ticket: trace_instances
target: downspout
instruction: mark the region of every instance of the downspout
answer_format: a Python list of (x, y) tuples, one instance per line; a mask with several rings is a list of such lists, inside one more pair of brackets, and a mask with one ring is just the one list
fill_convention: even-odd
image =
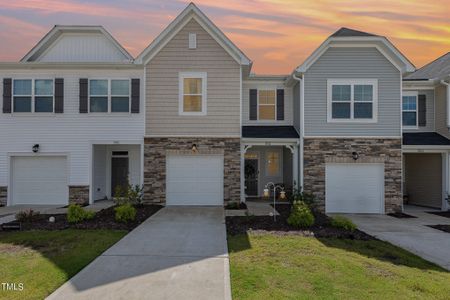
[(450, 84), (446, 82), (443, 80), (441, 80), (440, 83), (446, 86), (446, 96), (447, 114), (447, 127), (450, 127)]
[[(449, 194), (449, 184), (450, 186), (449, 179), (450, 174), (449, 169), (449, 154), (447, 151), (446, 156), (446, 161), (445, 159), (446, 165), (446, 193), (445, 198), (444, 205), (441, 210), (446, 210), (448, 209), (450, 205)], [(447, 128), (449, 128), (450, 126), (450, 84), (447, 82), (441, 79), (440, 83), (446, 86), (446, 95), (447, 115)]]
[(300, 87), (299, 96), (299, 110), (300, 108), (299, 117), (300, 134), (299, 153), (299, 162), (300, 166), (299, 171), (299, 185), (298, 183), (299, 191), (302, 192), (303, 191), (304, 179), (304, 159), (303, 161), (304, 155), (303, 151), (304, 143), (304, 107), (303, 103), (304, 95), (304, 76), (302, 73), (301, 77), (297, 77), (294, 71), (293, 75), (293, 79), (299, 82), (299, 89)]

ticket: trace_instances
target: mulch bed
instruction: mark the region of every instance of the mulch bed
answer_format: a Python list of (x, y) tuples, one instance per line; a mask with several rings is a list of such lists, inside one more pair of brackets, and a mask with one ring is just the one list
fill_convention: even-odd
[[(114, 207), (110, 207), (102, 210), (96, 213), (93, 219), (84, 221), (76, 224), (72, 224), (67, 221), (66, 214), (57, 214), (53, 215), (49, 214), (42, 214), (38, 216), (31, 222), (25, 222), (21, 224), (21, 230), (59, 230), (71, 228), (76, 229), (102, 229), (125, 230), (131, 231), (133, 229), (143, 222), (162, 208), (162, 206), (156, 205), (144, 205), (142, 206), (135, 206), (136, 210), (136, 218), (134, 221), (126, 223), (119, 223), (115, 221), (115, 214)], [(48, 221), (51, 216), (55, 216), (55, 222), (52, 223)], [(17, 222), (15, 221), (10, 223)]]
[(315, 218), (315, 224), (311, 227), (303, 229), (299, 229), (289, 225), (287, 219), (290, 213), (291, 206), (288, 204), (277, 204), (276, 209), (280, 215), (276, 217), (276, 222), (271, 216), (238, 216), (226, 217), (226, 221), (227, 233), (231, 235), (244, 234), (248, 232), (257, 233), (270, 233), (278, 235), (293, 235), (312, 236), (320, 238), (342, 238), (362, 240), (373, 240), (373, 237), (359, 230), (352, 231), (331, 227), (330, 222), (330, 218), (324, 214), (318, 212), (314, 212)]
[(445, 232), (450, 233), (450, 225), (428, 225), (428, 227), (429, 227), (440, 230)]
[(439, 212), (427, 212), (427, 213), (436, 215), (448, 218), (450, 218), (450, 211), (441, 211)]
[(418, 218), (415, 216), (409, 215), (405, 213), (399, 212), (395, 212), (397, 213), (389, 213), (386, 215), (393, 217), (402, 219), (403, 218)]

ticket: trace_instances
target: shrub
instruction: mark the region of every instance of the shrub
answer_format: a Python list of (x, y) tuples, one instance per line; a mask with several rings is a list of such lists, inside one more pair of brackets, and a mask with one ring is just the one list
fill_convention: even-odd
[(84, 209), (79, 205), (75, 204), (71, 204), (68, 208), (67, 215), (67, 219), (69, 223), (77, 223), (82, 222), (82, 221), (91, 219), (95, 216), (95, 212), (92, 211), (88, 211)]
[(331, 222), (330, 223), (332, 227), (345, 229), (346, 230), (352, 231), (356, 230), (357, 226), (349, 219), (345, 217), (341, 216), (336, 216), (331, 218)]
[(115, 203), (119, 206), (127, 204), (138, 205), (142, 205), (143, 197), (143, 186), (139, 185), (133, 185), (129, 184), (126, 186), (116, 186), (115, 188), (114, 199)]
[(293, 205), (292, 210), (287, 220), (288, 224), (297, 228), (308, 227), (313, 225), (315, 220), (310, 208), (309, 208), (307, 204), (301, 201), (295, 201)]
[(17, 213), (15, 217), (17, 221), (22, 222), (31, 222), (35, 219), (40, 215), (40, 213), (39, 211), (35, 211), (31, 209), (26, 209), (28, 210), (21, 211)]
[(130, 204), (125, 204), (119, 206), (115, 208), (115, 219), (117, 222), (121, 222), (126, 223), (130, 221), (134, 221), (136, 216), (136, 209)]
[(295, 189), (290, 198), (289, 198), (291, 203), (297, 202), (299, 201), (303, 202), (309, 206), (311, 208), (313, 208), (315, 204), (315, 197), (314, 195), (310, 193), (300, 192), (300, 190)]

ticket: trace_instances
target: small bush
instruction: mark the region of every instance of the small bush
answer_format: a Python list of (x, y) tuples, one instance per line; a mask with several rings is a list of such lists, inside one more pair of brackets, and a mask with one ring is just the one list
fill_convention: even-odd
[(129, 184), (125, 186), (116, 186), (113, 201), (119, 206), (126, 205), (124, 204), (138, 205), (142, 205), (143, 197), (143, 186), (139, 185), (133, 185)]
[(79, 205), (75, 204), (71, 204), (68, 208), (67, 215), (67, 219), (69, 223), (77, 223), (82, 222), (82, 221), (91, 219), (95, 216), (95, 212), (92, 211), (88, 211), (84, 209)]
[(295, 201), (291, 212), (290, 215), (287, 220), (288, 224), (297, 228), (300, 228), (309, 227), (313, 225), (315, 220), (313, 215), (310, 209), (307, 204), (301, 201)]
[(16, 220), (20, 222), (31, 222), (35, 219), (40, 215), (40, 213), (39, 211), (35, 211), (31, 209), (26, 209), (28, 210), (21, 211), (16, 214)]
[(356, 230), (357, 226), (349, 219), (345, 217), (341, 216), (336, 216), (332, 218), (330, 223), (332, 227), (345, 229), (346, 230), (352, 231)]
[(294, 191), (290, 197), (289, 198), (290, 202), (292, 203), (300, 201), (305, 203), (306, 204), (311, 208), (314, 208), (315, 204), (315, 197), (314, 195), (310, 193), (300, 192), (300, 190), (294, 189)]
[(134, 221), (136, 216), (136, 209), (130, 204), (125, 204), (115, 208), (115, 219), (117, 222), (121, 222), (126, 223), (130, 221)]

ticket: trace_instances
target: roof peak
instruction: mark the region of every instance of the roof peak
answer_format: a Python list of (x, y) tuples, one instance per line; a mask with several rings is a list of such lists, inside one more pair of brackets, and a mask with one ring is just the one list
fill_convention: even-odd
[(331, 35), (331, 37), (370, 37), (379, 36), (374, 34), (361, 31), (346, 27), (341, 27), (341, 28)]

